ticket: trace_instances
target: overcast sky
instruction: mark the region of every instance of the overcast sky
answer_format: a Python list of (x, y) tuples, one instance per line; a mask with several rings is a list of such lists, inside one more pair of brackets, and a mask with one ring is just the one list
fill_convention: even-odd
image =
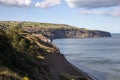
[(43, 22), (56, 23), (67, 24), (75, 26), (82, 28), (94, 29), (108, 31), (114, 33), (120, 33), (120, 0), (0, 0), (0, 20), (3, 21), (10, 21), (8, 20), (15, 21), (26, 21)]

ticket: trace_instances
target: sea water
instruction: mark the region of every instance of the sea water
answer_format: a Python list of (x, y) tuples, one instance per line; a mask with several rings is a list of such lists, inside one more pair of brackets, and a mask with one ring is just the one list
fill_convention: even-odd
[(93, 38), (77, 39), (57, 39), (52, 42), (60, 49), (60, 50), (65, 56), (70, 63), (71, 61), (71, 63), (79, 68), (90, 75), (91, 76), (92, 76), (98, 80), (120, 80), (120, 34), (112, 34), (113, 37), (109, 37)]

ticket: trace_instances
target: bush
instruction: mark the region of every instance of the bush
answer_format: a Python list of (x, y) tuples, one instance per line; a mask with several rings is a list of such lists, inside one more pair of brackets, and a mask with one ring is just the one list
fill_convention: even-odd
[(24, 78), (23, 76), (23, 80), (29, 80), (29, 78), (25, 76)]
[(27, 44), (25, 39), (21, 39), (19, 43), (20, 46), (24, 48), (26, 48)]
[(0, 35), (6, 35), (5, 31), (1, 30), (0, 31)]
[(8, 32), (8, 36), (10, 39), (12, 43), (16, 43), (16, 44), (21, 40), (22, 36), (19, 34), (18, 33), (18, 32), (12, 30)]

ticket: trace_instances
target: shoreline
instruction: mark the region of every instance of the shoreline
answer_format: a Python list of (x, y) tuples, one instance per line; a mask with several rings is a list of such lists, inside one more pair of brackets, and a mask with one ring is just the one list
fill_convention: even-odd
[(74, 65), (71, 63), (70, 63), (73, 68), (74, 69), (80, 73), (84, 76), (89, 80), (98, 80), (98, 79), (94, 77), (96, 76), (93, 76), (93, 75), (86, 72), (83, 72), (85, 71), (78, 68)]
[[(98, 80), (98, 79), (94, 77), (96, 76), (92, 76), (94, 75), (88, 73), (83, 70), (78, 68), (78, 67), (75, 66), (77, 65), (72, 64), (65, 56), (63, 53), (60, 55), (63, 55), (65, 59), (73, 70), (74, 70), (79, 74), (83, 76), (88, 80)], [(55, 40), (55, 39), (54, 38), (54, 40)], [(52, 42), (52, 44), (53, 44), (53, 43)], [(61, 54), (61, 51), (60, 52)]]

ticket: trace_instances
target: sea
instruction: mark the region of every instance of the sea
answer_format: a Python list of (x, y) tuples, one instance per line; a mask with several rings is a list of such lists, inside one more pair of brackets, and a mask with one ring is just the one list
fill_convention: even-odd
[(120, 34), (112, 34), (112, 37), (108, 37), (92, 38), (88, 38), (80, 39), (76, 38), (76, 39), (69, 38), (61, 39), (57, 39), (53, 40), (53, 44), (54, 44), (60, 49), (61, 53), (65, 56), (67, 60), (78, 68), (80, 69), (96, 80), (120, 80)]

